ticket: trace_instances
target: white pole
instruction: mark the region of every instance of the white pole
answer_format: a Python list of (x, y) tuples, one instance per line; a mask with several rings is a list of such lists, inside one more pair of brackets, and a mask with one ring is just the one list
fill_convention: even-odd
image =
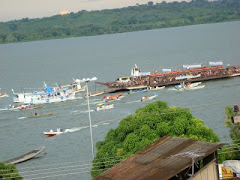
[(92, 153), (92, 157), (94, 160), (94, 152), (93, 143), (92, 128), (91, 120), (90, 111), (89, 99), (88, 86), (88, 81), (86, 81), (87, 95), (88, 108), (89, 116), (90, 130), (91, 139)]
[(191, 177), (195, 176), (194, 175), (194, 157), (192, 157), (192, 173)]

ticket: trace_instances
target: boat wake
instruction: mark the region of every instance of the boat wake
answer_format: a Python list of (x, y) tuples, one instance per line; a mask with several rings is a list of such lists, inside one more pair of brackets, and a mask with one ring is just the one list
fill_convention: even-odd
[(82, 127), (76, 127), (69, 129), (65, 129), (64, 133), (69, 133), (79, 131), (83, 129), (85, 129), (89, 127), (90, 126), (84, 126)]
[(135, 102), (140, 102), (142, 100), (138, 100), (134, 101), (126, 102), (126, 104), (137, 103)]
[(26, 117), (20, 117), (17, 119), (24, 119), (28, 117)]
[[(74, 110), (76, 111), (71, 111), (71, 115), (72, 114), (76, 115), (84, 113), (88, 113), (88, 110), (84, 111)], [(94, 112), (96, 110), (91, 109), (93, 110), (90, 110), (90, 112)]]
[[(90, 102), (88, 103), (91, 104), (96, 104), (104, 102), (99, 100), (98, 101)], [(80, 104), (79, 106), (87, 106), (88, 105), (86, 101), (85, 103)]]
[[(84, 126), (80, 127), (76, 127), (69, 129), (65, 129), (64, 133), (70, 133), (79, 131), (85, 129), (89, 128), (89, 126)], [(101, 122), (103, 123), (99, 123), (91, 126), (93, 127), (91, 128), (95, 128), (102, 125), (107, 125), (111, 123), (108, 122)]]
[(98, 102), (102, 100), (100, 99), (91, 99), (92, 103), (93, 102), (99, 101)]

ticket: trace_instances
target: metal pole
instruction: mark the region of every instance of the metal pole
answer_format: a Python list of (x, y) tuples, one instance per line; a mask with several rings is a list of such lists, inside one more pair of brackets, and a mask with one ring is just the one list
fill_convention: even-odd
[(92, 128), (91, 120), (90, 111), (89, 97), (88, 88), (88, 81), (86, 81), (87, 95), (88, 108), (89, 116), (90, 130), (91, 139), (92, 153), (92, 157), (94, 160), (94, 152), (93, 143)]
[(192, 157), (192, 173), (191, 177), (195, 176), (194, 175), (194, 157)]

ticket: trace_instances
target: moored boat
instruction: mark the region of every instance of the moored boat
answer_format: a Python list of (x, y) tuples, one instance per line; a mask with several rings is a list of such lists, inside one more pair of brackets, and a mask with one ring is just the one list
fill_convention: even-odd
[(205, 85), (200, 85), (196, 86), (190, 87), (185, 87), (185, 90), (192, 90), (201, 89), (205, 87)]
[(193, 90), (200, 89), (205, 87), (205, 85), (201, 85), (201, 82), (191, 83), (189, 82), (185, 84), (183, 81), (181, 84), (180, 82), (180, 84), (175, 86), (175, 90), (181, 91), (186, 90)]
[(60, 87), (63, 89), (67, 89), (67, 90), (72, 92), (70, 93), (77, 93), (85, 91), (86, 87), (87, 86), (82, 86), (81, 84), (81, 80), (79, 79), (74, 79), (73, 77), (73, 82), (70, 84), (64, 85)]
[(165, 89), (165, 86), (153, 86), (148, 88), (151, 90), (160, 90)]
[(29, 152), (16, 158), (8, 160), (3, 163), (7, 164), (15, 164), (23, 162), (31, 159), (40, 154), (40, 153), (44, 151), (45, 147), (44, 146), (40, 147), (40, 148)]

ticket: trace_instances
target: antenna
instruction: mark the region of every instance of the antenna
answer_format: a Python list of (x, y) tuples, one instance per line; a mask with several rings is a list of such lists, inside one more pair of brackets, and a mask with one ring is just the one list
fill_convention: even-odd
[(205, 153), (201, 152), (200, 149), (196, 149), (195, 151), (188, 151), (177, 154), (170, 156), (171, 157), (175, 157), (179, 156), (186, 157), (190, 157), (192, 160), (192, 172), (191, 177), (195, 176), (194, 175), (194, 169), (195, 159), (199, 157), (205, 156)]

